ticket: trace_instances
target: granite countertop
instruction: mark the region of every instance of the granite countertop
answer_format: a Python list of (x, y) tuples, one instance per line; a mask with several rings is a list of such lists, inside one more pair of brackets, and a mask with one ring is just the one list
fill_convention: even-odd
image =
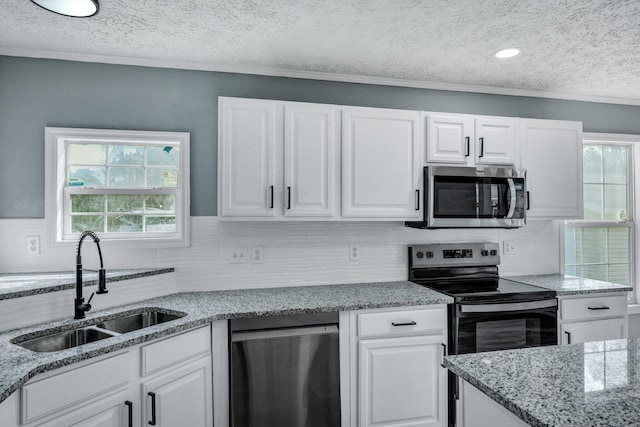
[(469, 354), (445, 357), (444, 365), (531, 426), (542, 427), (623, 427), (640, 425), (640, 339), (634, 338), (569, 345)]
[(504, 277), (507, 279), (556, 291), (558, 296), (571, 295), (586, 295), (592, 293), (625, 292), (632, 291), (632, 287), (625, 285), (567, 275), (555, 274), (545, 274), (543, 275), (532, 275), (512, 276)]
[[(75, 271), (61, 271), (57, 272), (19, 273), (6, 273), (0, 274), (0, 300), (23, 297), (75, 288), (76, 282), (76, 275)], [(174, 268), (155, 268), (151, 269), (126, 269), (106, 270), (106, 275), (107, 283), (167, 273), (174, 272)], [(98, 273), (85, 270), (83, 273), (83, 286), (90, 286), (97, 285)]]
[[(123, 306), (101, 311), (87, 313), (87, 318), (82, 320), (66, 319), (14, 330), (0, 334), (0, 403), (4, 400), (34, 375), (154, 339), (206, 324), (214, 320), (271, 315), (337, 311), (374, 308), (443, 304), (453, 303), (452, 298), (407, 281), (254, 289), (187, 293), (180, 293), (146, 300)], [(186, 317), (62, 351), (47, 353), (36, 353), (11, 343), (12, 339), (27, 334), (37, 337), (42, 330), (59, 331), (96, 323), (100, 320), (115, 317), (118, 313), (139, 311), (150, 307), (175, 312), (187, 313)]]

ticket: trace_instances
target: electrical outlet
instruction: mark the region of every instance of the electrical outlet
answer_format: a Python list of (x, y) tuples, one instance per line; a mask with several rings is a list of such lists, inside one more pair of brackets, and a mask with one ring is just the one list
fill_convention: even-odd
[(229, 262), (233, 264), (246, 263), (250, 262), (249, 261), (248, 252), (247, 248), (231, 248), (229, 254)]
[(517, 243), (516, 241), (509, 241), (505, 240), (504, 242), (503, 240), (503, 254), (506, 255), (511, 255), (516, 254), (518, 250)]
[(359, 261), (361, 258), (360, 245), (358, 244), (350, 244), (349, 247), (349, 260), (352, 261)]
[(261, 246), (253, 246), (255, 247), (251, 247), (250, 251), (251, 257), (251, 263), (255, 264), (259, 264), (263, 263), (264, 253), (264, 248)]
[(36, 255), (40, 254), (40, 236), (27, 236), (26, 245), (27, 254), (32, 255)]

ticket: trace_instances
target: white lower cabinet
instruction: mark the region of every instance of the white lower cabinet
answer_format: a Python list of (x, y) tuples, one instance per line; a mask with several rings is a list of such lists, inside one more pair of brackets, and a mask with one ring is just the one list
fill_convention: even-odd
[(205, 357), (180, 369), (171, 369), (142, 384), (143, 395), (146, 401), (142, 408), (144, 413), (143, 418), (143, 424), (162, 426), (212, 426), (211, 360)]
[(523, 421), (466, 381), (460, 380), (461, 384), (460, 396), (464, 396), (462, 414), (458, 421), (458, 427), (525, 427), (529, 425)]
[(351, 366), (352, 398), (351, 402), (352, 426), (414, 426), (433, 427), (446, 425), (446, 370), (441, 366), (446, 338), (446, 306), (429, 306), (417, 308), (355, 311), (350, 314), (352, 347)]
[(558, 344), (573, 344), (592, 341), (599, 341), (624, 338), (628, 337), (627, 310), (626, 294), (615, 294), (604, 293), (600, 294), (591, 294), (587, 296), (559, 296), (558, 337)]
[(0, 406), (0, 424), (4, 427), (16, 426), (41, 427), (137, 427), (149, 425), (168, 427), (198, 427), (211, 426), (213, 422), (212, 405), (211, 340), (210, 327), (207, 326), (75, 364), (36, 377), (22, 387), (19, 394), (20, 402), (16, 404), (17, 392)]

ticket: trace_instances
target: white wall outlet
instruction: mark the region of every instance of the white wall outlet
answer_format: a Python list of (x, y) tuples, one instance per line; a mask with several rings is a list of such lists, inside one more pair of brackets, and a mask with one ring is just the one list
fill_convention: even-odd
[(510, 241), (507, 240), (503, 241), (503, 254), (506, 255), (512, 255), (517, 253), (518, 249), (517, 242), (515, 241)]
[(350, 244), (349, 247), (349, 260), (352, 261), (359, 261), (361, 258), (360, 244)]
[(27, 236), (26, 245), (27, 254), (32, 255), (36, 255), (40, 254), (40, 236)]
[(259, 264), (263, 263), (264, 255), (264, 247), (260, 246), (255, 246), (250, 248), (250, 262), (254, 264)]
[(229, 254), (229, 262), (233, 264), (244, 263), (249, 263), (248, 250), (247, 248), (231, 248)]

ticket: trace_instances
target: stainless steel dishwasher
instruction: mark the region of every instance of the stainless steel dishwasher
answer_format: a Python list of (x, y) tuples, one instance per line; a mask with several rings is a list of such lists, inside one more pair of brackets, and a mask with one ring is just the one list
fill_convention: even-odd
[(340, 426), (338, 313), (315, 313), (311, 314), (238, 319), (230, 320), (230, 369), (231, 423), (232, 427), (329, 427)]

